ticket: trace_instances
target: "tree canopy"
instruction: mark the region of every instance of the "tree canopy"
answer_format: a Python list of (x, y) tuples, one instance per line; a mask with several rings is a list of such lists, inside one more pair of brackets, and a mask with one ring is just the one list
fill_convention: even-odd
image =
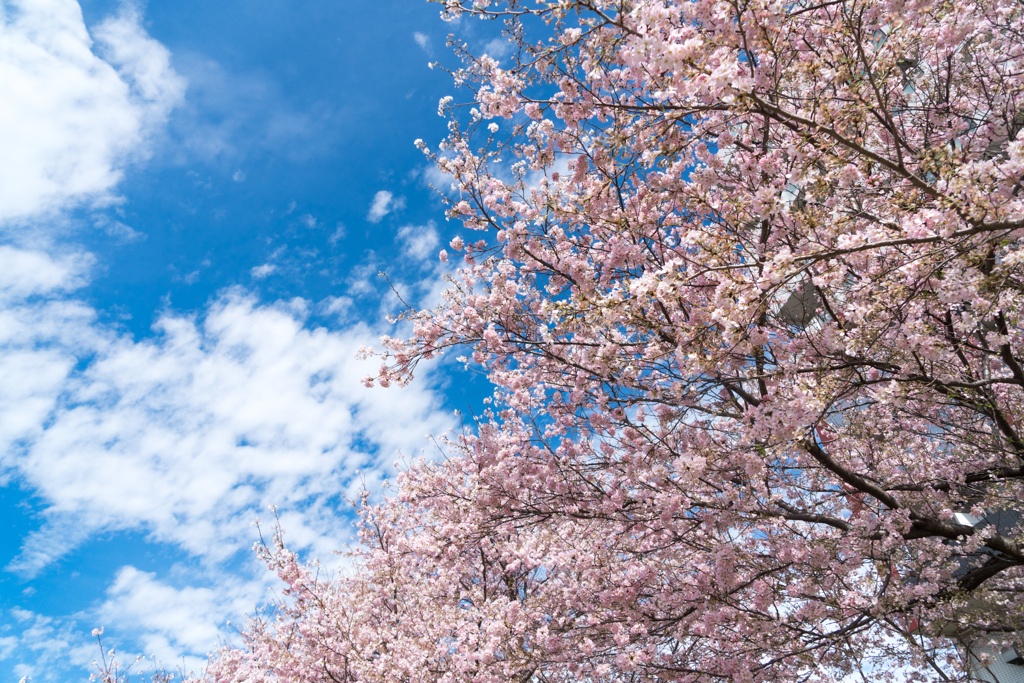
[(411, 463), (388, 501), (360, 506), (361, 540), (352, 574), (324, 581), (280, 545), (266, 554), (291, 594), (274, 619), (251, 623), (247, 648), (223, 650), (207, 675), (220, 681), (789, 681), (966, 679), (1020, 644), (1024, 616), (1024, 485), (1024, 241), (1024, 5), (1012, 0), (446, 0), (446, 17), (501, 19), (514, 52), (500, 61), (456, 45), (464, 65), (452, 74), (473, 102), (442, 101), (451, 135), (437, 148), (419, 143), (456, 186), (448, 213), (467, 229), (450, 247), (465, 258), (437, 309), (409, 312), (411, 338), (385, 339), (381, 371), (367, 383), (402, 384), (419, 362), (452, 350), (485, 370), (496, 392), (475, 423), (446, 441), (444, 458)]

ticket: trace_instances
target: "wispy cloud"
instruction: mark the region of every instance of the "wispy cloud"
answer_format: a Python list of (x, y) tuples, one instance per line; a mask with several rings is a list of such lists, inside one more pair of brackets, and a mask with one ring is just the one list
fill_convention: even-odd
[(96, 220), (96, 227), (102, 230), (109, 236), (122, 243), (131, 243), (141, 241), (146, 239), (146, 235), (136, 230), (120, 221), (112, 219), (104, 215), (99, 215)]
[(417, 260), (436, 259), (438, 252), (439, 238), (434, 221), (430, 221), (425, 225), (407, 225), (400, 228), (397, 233), (397, 240), (401, 248), (403, 255)]
[(502, 37), (496, 37), (485, 44), (484, 49), (484, 53), (493, 58), (499, 61), (510, 54), (512, 46), (506, 38)]
[(0, 611), (0, 622), (5, 633), (10, 634), (0, 640), (0, 654), (7, 655), (2, 659), (15, 661), (12, 670), (13, 675), (44, 683), (58, 683), (64, 680), (60, 674), (75, 666), (85, 668), (97, 656), (96, 644), (82, 637), (82, 628), (72, 619), (44, 615), (16, 607)]
[[(157, 324), (158, 338), (136, 343), (101, 328), (87, 307), (67, 301), (16, 303), (5, 310), (8, 338), (1, 344), (6, 370), (19, 373), (16, 383), (4, 376), (0, 392), (16, 386), (19, 400), (30, 398), (33, 407), (8, 417), (6, 450), (17, 454), (6, 463), (49, 504), (44, 527), (29, 538), (10, 568), (29, 576), (84, 539), (81, 535), (105, 529), (145, 529), (156, 539), (177, 544), (194, 555), (222, 559), (249, 545), (248, 523), (270, 503), (304, 508), (336, 495), (347, 495), (388, 475), (396, 450), (416, 451), (425, 446), (425, 433), (445, 431), (448, 419), (433, 411), (436, 400), (427, 388), (391, 392), (364, 389), (358, 380), (373, 369), (371, 363), (354, 360), (357, 348), (375, 343), (375, 335), (363, 326), (340, 332), (305, 329), (302, 301), (263, 307), (240, 291), (219, 299), (199, 321), (167, 314)], [(393, 423), (394, 406), (403, 404), (404, 424)], [(338, 529), (322, 530), (336, 540)], [(93, 357), (83, 370), (73, 369)]]
[(142, 26), (142, 18), (136, 4), (126, 2), (122, 4), (120, 13), (105, 20), (93, 30), (93, 35), (99, 43), (101, 55), (116, 68), (122, 79), (131, 84), (135, 100), (144, 106), (144, 112), (155, 119), (154, 123), (162, 123), (167, 113), (181, 102), (185, 93), (186, 81), (171, 68), (169, 50), (149, 35)]
[(265, 71), (247, 70), (237, 63), (227, 67), (208, 57), (192, 53), (175, 55), (175, 65), (188, 79), (188, 98), (171, 119), (168, 135), (176, 144), (169, 151), (179, 163), (186, 164), (199, 160), (210, 161), (215, 159), (227, 164), (244, 168), (254, 161), (253, 154), (271, 152), (275, 157), (292, 161), (305, 161), (329, 153), (344, 135), (346, 110), (323, 103), (296, 102), (273, 76)]
[(404, 198), (400, 197), (395, 197), (390, 191), (382, 190), (376, 193), (373, 199), (367, 216), (367, 220), (372, 223), (379, 223), (386, 215), (402, 209), (405, 205)]
[(341, 222), (338, 222), (334, 231), (331, 235), (328, 240), (331, 245), (335, 245), (346, 237), (347, 233), (347, 228), (345, 224)]
[(277, 271), (278, 267), (274, 264), (267, 263), (252, 268), (250, 272), (253, 277), (257, 279), (262, 279), (267, 277)]
[(429, 54), (433, 51), (431, 49), (430, 38), (426, 34), (417, 31), (413, 33), (414, 40), (420, 48)]
[(216, 586), (175, 585), (157, 577), (154, 573), (141, 571), (133, 566), (123, 566), (106, 592), (106, 598), (93, 618), (100, 623), (117, 624), (118, 630), (132, 629), (138, 634), (137, 643), (142, 652), (166, 666), (180, 665), (182, 653), (196, 653), (185, 661), (185, 670), (201, 670), (204, 664), (202, 656), (222, 635), (225, 618), (242, 618), (251, 611), (253, 605), (265, 598), (267, 587), (260, 582), (221, 574), (215, 576)]

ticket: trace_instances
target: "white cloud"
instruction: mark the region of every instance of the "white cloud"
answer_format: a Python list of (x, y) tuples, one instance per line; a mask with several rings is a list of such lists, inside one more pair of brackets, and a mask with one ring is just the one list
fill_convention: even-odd
[[(241, 291), (225, 294), (197, 320), (167, 313), (156, 323), (157, 338), (136, 343), (98, 325), (95, 313), (85, 305), (59, 297), (39, 302), (38, 290), (53, 289), (56, 275), (42, 276), (30, 301), (14, 299), (0, 313), (0, 407), (1, 447), (9, 453), (3, 464), (48, 503), (44, 526), (27, 540), (10, 568), (30, 576), (98, 530), (146, 530), (154, 539), (176, 544), (197, 556), (221, 560), (249, 545), (249, 522), (270, 504), (311, 513), (326, 550), (340, 539), (344, 523), (320, 513), (337, 494), (353, 495), (364, 480), (372, 488), (389, 473), (396, 451), (415, 452), (426, 446), (425, 435), (449, 428), (448, 417), (436, 412), (436, 397), (423, 386), (400, 390), (365, 389), (359, 381), (375, 364), (353, 358), (359, 346), (375, 344), (376, 333), (362, 325), (335, 332), (305, 328), (306, 301), (262, 306)], [(60, 273), (61, 265), (34, 254), (43, 272)], [(0, 291), (16, 291), (6, 272), (0, 275)], [(65, 266), (65, 279), (75, 277)]]
[[(96, 310), (74, 298), (75, 289), (87, 284), (93, 258), (82, 254), (53, 255), (0, 245), (0, 454), (0, 472), (43, 501), (42, 528), (23, 539), (21, 551), (7, 569), (29, 577), (96, 535), (129, 529), (180, 548), (203, 568), (198, 574), (183, 570), (174, 582), (125, 567), (114, 577), (105, 602), (83, 615), (59, 617), (27, 616), (3, 636), (18, 639), (12, 666), (38, 680), (60, 680), (60, 672), (96, 654), (85, 633), (96, 625), (118, 626), (134, 634), (130, 648), (174, 662), (178, 655), (201, 656), (226, 632), (223, 621), (248, 613), (264, 594), (265, 577), (234, 576), (226, 569), (248, 554), (254, 536), (249, 523), (276, 503), (293, 545), (325, 560), (351, 538), (352, 528), (338, 509), (364, 485), (378, 490), (399, 451), (412, 455), (427, 447), (426, 433), (442, 433), (454, 425), (450, 415), (438, 409), (438, 398), (421, 380), (402, 390), (365, 389), (359, 381), (376, 364), (354, 358), (359, 346), (376, 344), (377, 331), (358, 323), (341, 330), (309, 329), (308, 310), (350, 321), (351, 298), (341, 297), (313, 306), (301, 299), (263, 306), (242, 291), (226, 292), (197, 318), (164, 313), (151, 340), (136, 341), (99, 322)], [(425, 232), (405, 232), (409, 246), (428, 239), (433, 226)], [(145, 605), (166, 603), (178, 608), (147, 614)]]
[(347, 231), (346, 225), (341, 222), (337, 222), (335, 230), (329, 238), (329, 244), (334, 245), (346, 237)]
[(19, 638), (12, 636), (6, 636), (4, 637), (0, 637), (0, 660), (4, 660), (10, 658), (16, 651), (19, 644)]
[(157, 118), (156, 123), (162, 123), (166, 114), (182, 100), (186, 86), (185, 80), (174, 71), (170, 64), (170, 53), (165, 46), (150, 37), (142, 27), (140, 14), (135, 6), (125, 3), (120, 14), (109, 18), (96, 27), (93, 33), (101, 45), (101, 53), (118, 71), (124, 80), (130, 84), (137, 101), (144, 106), (143, 113)]
[(88, 270), (94, 264), (92, 256), (73, 252), (62, 256), (54, 256), (41, 251), (34, 251), (16, 248), (9, 245), (0, 245), (0, 306), (12, 299), (77, 289), (86, 283)]
[[(135, 631), (138, 646), (144, 654), (166, 665), (180, 663), (182, 653), (204, 654), (218, 641), (227, 618), (244, 618), (252, 609), (253, 605), (265, 598), (265, 587), (256, 582), (242, 580), (223, 575), (217, 576), (216, 586), (174, 586), (157, 578), (155, 574), (141, 571), (132, 566), (123, 566), (107, 591), (107, 599), (97, 611), (94, 618), (98, 623), (116, 624), (118, 631)], [(204, 663), (202, 658), (194, 656), (186, 660), (186, 670), (200, 670)]]
[(430, 221), (427, 225), (410, 225), (404, 226), (398, 230), (397, 239), (405, 256), (419, 260), (432, 259), (436, 260), (439, 243), (439, 238), (434, 221)]
[(400, 210), (406, 205), (403, 197), (395, 197), (390, 191), (382, 190), (376, 193), (372, 202), (367, 216), (367, 220), (372, 223), (379, 223), (384, 217), (390, 213)]
[(96, 221), (96, 226), (102, 230), (109, 236), (123, 243), (131, 243), (140, 241), (145, 239), (146, 235), (119, 221), (110, 219), (109, 217), (101, 215)]
[(244, 182), (246, 178), (246, 174), (240, 169), (236, 170), (232, 176), (232, 180), (235, 182)]
[(355, 302), (353, 298), (349, 296), (340, 296), (336, 297), (330, 297), (321, 303), (319, 312), (325, 315), (333, 315), (343, 320), (350, 314), (355, 306)]
[(350, 270), (345, 283), (345, 290), (348, 295), (366, 298), (378, 292), (377, 288), (381, 283), (380, 276), (382, 265), (372, 251), (363, 262)]
[(347, 319), (352, 300), (342, 297), (313, 306), (301, 299), (262, 306), (241, 290), (225, 293), (197, 318), (164, 313), (151, 340), (135, 341), (102, 324), (93, 308), (72, 298), (74, 288), (85, 283), (91, 259), (82, 255), (57, 256), (0, 246), (0, 449), (3, 472), (43, 501), (42, 528), (28, 536), (8, 569), (30, 577), (95, 535), (129, 529), (183, 550), (183, 558), (198, 558), (200, 570), (172, 570), (174, 581), (125, 566), (113, 577), (104, 602), (88, 612), (59, 618), (25, 615), (16, 628), (18, 669), (45, 681), (48, 671), (81, 664), (82, 651), (96, 657), (85, 633), (98, 624), (133, 633), (130, 648), (172, 663), (182, 654), (201, 657), (226, 635), (224, 620), (241, 618), (264, 596), (267, 577), (227, 570), (248, 556), (254, 536), (249, 523), (277, 504), (292, 545), (330, 562), (334, 551), (352, 539), (344, 502), (365, 485), (377, 491), (400, 451), (412, 455), (427, 447), (426, 433), (440, 434), (453, 426), (452, 416), (439, 410), (438, 398), (421, 379), (406, 389), (366, 389), (359, 381), (376, 364), (354, 358), (359, 346), (376, 344), (377, 332), (359, 323), (340, 330), (310, 329), (305, 318), (309, 309)]
[[(73, 669), (95, 671), (102, 652), (92, 629), (104, 624), (102, 639), (104, 654), (108, 661), (118, 661), (121, 674), (130, 669), (130, 680), (148, 680), (147, 673), (160, 668), (198, 673), (204, 669), (207, 653), (220, 643), (233, 640), (228, 619), (239, 623), (251, 612), (253, 604), (266, 597), (269, 582), (243, 579), (223, 574), (210, 577), (215, 583), (210, 586), (178, 586), (129, 565), (118, 570), (100, 605), (74, 615), (50, 616), (15, 607), (0, 611), (0, 628), (6, 635), (0, 638), (0, 658), (15, 675), (40, 683), (71, 681)], [(130, 641), (123, 636), (127, 633), (133, 634), (127, 652), (121, 647)]]
[(134, 11), (124, 13), (101, 24), (94, 32), (106, 61), (95, 53), (79, 5), (73, 0), (10, 0), (0, 12), (0, 144), (6, 162), (0, 165), (0, 221), (55, 211), (79, 201), (106, 199), (121, 176), (122, 164), (145, 153), (147, 139), (184, 94), (184, 81), (170, 68), (167, 50), (145, 34)]
[(426, 34), (419, 32), (414, 32), (413, 37), (418, 46), (429, 54), (431, 52), (430, 47), (430, 38)]
[(511, 45), (505, 37), (497, 37), (487, 42), (484, 48), (484, 53), (496, 60), (500, 60), (508, 55), (511, 51)]
[(267, 263), (252, 268), (250, 272), (253, 277), (257, 279), (262, 279), (267, 277), (277, 271), (277, 265)]
[(16, 634), (3, 637), (2, 659), (13, 663), (12, 671), (15, 676), (28, 678), (39, 683), (58, 683), (64, 679), (61, 674), (71, 666), (86, 667), (100, 654), (95, 641), (88, 641), (72, 619), (50, 617), (14, 607), (0, 612), (0, 621), (6, 622), (3, 627), (6, 632)]

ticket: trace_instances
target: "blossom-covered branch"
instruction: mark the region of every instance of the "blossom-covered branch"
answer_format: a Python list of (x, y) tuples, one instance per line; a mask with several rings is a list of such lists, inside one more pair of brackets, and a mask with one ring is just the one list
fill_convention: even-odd
[[(316, 600), (297, 600), (274, 628), (255, 628), (250, 653), (225, 652), (212, 668), (214, 680), (461, 681), (761, 681), (962, 678), (977, 674), (991, 654), (1020, 643), (1024, 618), (1022, 297), (1024, 293), (1024, 108), (1024, 7), (1006, 0), (840, 0), (820, 3), (724, 0), (446, 1), (445, 14), (503, 17), (516, 49), (508, 64), (466, 53), (456, 82), (473, 85), (473, 111), (451, 110), (451, 136), (430, 156), (459, 188), (448, 212), (468, 230), (450, 246), (466, 259), (437, 309), (411, 312), (413, 338), (387, 339), (381, 372), (367, 383), (403, 384), (419, 361), (458, 347), (487, 371), (497, 393), (476, 427), (449, 442), (445, 461), (416, 463), (402, 476), (395, 500), (362, 511), (365, 544), (355, 577), (337, 582), (312, 582), (290, 555), (282, 560), (287, 580)], [(478, 142), (486, 122), (508, 126), (507, 140)]]

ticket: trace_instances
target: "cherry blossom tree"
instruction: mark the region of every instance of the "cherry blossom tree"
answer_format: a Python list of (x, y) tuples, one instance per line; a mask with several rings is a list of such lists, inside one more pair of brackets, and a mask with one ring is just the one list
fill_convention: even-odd
[(265, 552), (291, 594), (273, 619), (252, 623), (246, 649), (221, 651), (208, 673), (214, 681), (782, 681), (983, 679), (1016, 654), (1024, 624), (1024, 424), (1024, 195), (1024, 5), (1012, 0), (446, 0), (444, 16), (503, 20), (515, 53), (501, 61), (457, 47), (464, 65), (452, 75), (473, 96), (464, 108), (445, 98), (451, 136), (435, 149), (420, 146), (455, 183), (448, 215), (466, 227), (450, 248), (465, 255), (439, 308), (407, 313), (411, 337), (385, 340), (381, 371), (366, 383), (402, 384), (420, 361), (454, 350), (488, 374), (496, 392), (474, 425), (444, 443), (444, 459), (410, 463), (386, 503), (360, 506), (361, 541), (350, 575), (324, 580), (280, 545)]

